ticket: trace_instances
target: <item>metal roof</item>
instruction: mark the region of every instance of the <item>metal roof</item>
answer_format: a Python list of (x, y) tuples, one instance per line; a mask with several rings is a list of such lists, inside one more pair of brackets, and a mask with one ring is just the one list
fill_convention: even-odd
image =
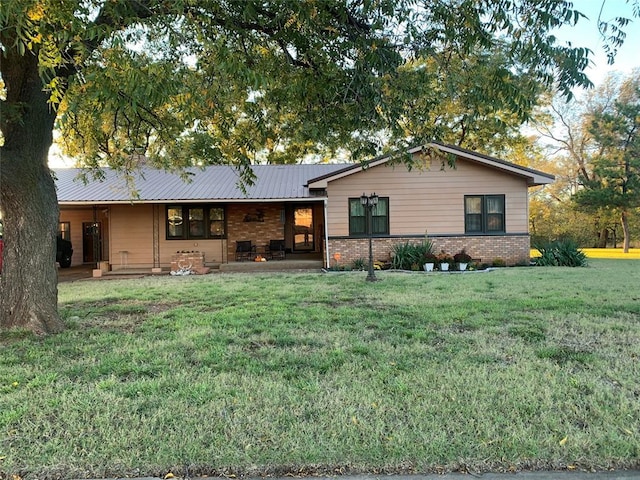
[(309, 179), (329, 174), (345, 168), (346, 164), (319, 164), (315, 165), (299, 164), (295, 165), (256, 165), (251, 167), (256, 176), (255, 184), (247, 187), (244, 193), (239, 186), (239, 171), (232, 166), (211, 166), (200, 169), (196, 168), (186, 169), (190, 180), (184, 181), (179, 174), (149, 168), (133, 174), (133, 183), (136, 194), (132, 193), (121, 173), (111, 169), (104, 169), (104, 180), (91, 180), (85, 184), (79, 177), (81, 169), (69, 168), (53, 169), (59, 204), (96, 203), (162, 203), (170, 201), (213, 201), (288, 200), (312, 198), (306, 185)]

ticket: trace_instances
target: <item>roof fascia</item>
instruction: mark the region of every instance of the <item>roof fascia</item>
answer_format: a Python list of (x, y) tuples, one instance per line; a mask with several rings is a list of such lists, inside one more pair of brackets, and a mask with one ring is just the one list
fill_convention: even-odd
[[(350, 166), (336, 172), (311, 179), (307, 184), (309, 189), (325, 189), (330, 181), (339, 179), (388, 162), (393, 156), (393, 154), (387, 154), (374, 158), (374, 159)], [(413, 147), (407, 150), (408, 153), (413, 154), (423, 150), (422, 145), (417, 147)]]
[(435, 143), (430, 144), (440, 150), (457, 155), (462, 158), (476, 162), (526, 178), (529, 186), (533, 186), (549, 184), (555, 180), (555, 176), (539, 171), (531, 169), (495, 158), (450, 145)]
[[(437, 150), (453, 154), (459, 157), (497, 169), (515, 175), (526, 178), (528, 186), (532, 186), (543, 185), (551, 183), (555, 180), (555, 176), (524, 167), (492, 157), (481, 154), (455, 146), (433, 142), (426, 145)], [(393, 156), (389, 154), (384, 156), (376, 158), (368, 162), (350, 167), (333, 173), (312, 179), (308, 182), (309, 189), (326, 189), (329, 182), (339, 179), (388, 162)], [(424, 150), (426, 146), (417, 146), (407, 150), (408, 153), (413, 154)]]
[(142, 200), (104, 200), (60, 201), (58, 202), (60, 206), (80, 206), (103, 205), (135, 205), (180, 204), (209, 204), (256, 203), (290, 203), (299, 202), (307, 203), (324, 201), (327, 197), (325, 196), (313, 196), (313, 197), (262, 199), (190, 199), (186, 200), (182, 199)]

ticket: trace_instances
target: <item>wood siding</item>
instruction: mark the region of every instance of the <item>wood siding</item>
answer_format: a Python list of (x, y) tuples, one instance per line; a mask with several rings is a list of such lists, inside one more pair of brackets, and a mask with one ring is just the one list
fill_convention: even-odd
[[(204, 253), (206, 264), (219, 263), (226, 260), (226, 240), (213, 239), (166, 240), (165, 205), (111, 206), (111, 262), (113, 270), (124, 268), (126, 263), (127, 268), (139, 268), (168, 267), (171, 263), (171, 257), (179, 251), (196, 251)], [(157, 236), (157, 260), (154, 261), (154, 215), (156, 220)]]
[(330, 182), (327, 189), (328, 201), (328, 225), (330, 237), (349, 236), (348, 207), (348, 198), (358, 197), (363, 193), (370, 194), (374, 192), (382, 197), (389, 197), (390, 235), (424, 235), (425, 231), (434, 235), (464, 235), (464, 195), (505, 194), (506, 234), (526, 234), (528, 230), (528, 197), (526, 180), (458, 158), (455, 170), (447, 167), (442, 171), (438, 162), (434, 161), (429, 168), (408, 170), (404, 165), (389, 166), (385, 164), (345, 177)]

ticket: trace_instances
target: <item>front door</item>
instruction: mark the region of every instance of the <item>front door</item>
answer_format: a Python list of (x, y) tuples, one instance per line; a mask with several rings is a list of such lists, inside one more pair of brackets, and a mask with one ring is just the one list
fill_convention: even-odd
[(95, 263), (101, 261), (101, 222), (83, 222), (83, 263)]
[(294, 235), (293, 250), (296, 252), (310, 252), (314, 251), (314, 230), (313, 207), (295, 207), (294, 212)]

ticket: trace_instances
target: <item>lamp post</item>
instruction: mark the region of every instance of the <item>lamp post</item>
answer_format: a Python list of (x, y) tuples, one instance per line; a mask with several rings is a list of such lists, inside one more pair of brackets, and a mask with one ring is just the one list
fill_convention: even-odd
[(367, 233), (369, 240), (369, 257), (368, 274), (366, 278), (367, 281), (376, 281), (378, 280), (374, 272), (372, 242), (372, 211), (376, 206), (378, 202), (378, 196), (374, 193), (368, 196), (364, 192), (360, 198), (361, 203), (365, 209), (367, 229)]

